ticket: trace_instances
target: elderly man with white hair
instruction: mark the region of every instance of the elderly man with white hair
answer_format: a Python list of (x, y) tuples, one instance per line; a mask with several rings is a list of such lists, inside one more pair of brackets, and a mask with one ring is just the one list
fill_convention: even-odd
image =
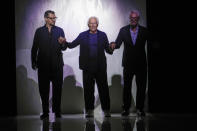
[(130, 112), (129, 110), (131, 105), (131, 89), (133, 76), (135, 75), (136, 77), (137, 92), (136, 101), (137, 115), (140, 116), (145, 116), (144, 108), (145, 94), (146, 89), (147, 73), (147, 63), (145, 49), (145, 45), (147, 40), (152, 40), (152, 36), (148, 30), (144, 27), (140, 25), (139, 24), (140, 15), (139, 11), (135, 10), (132, 10), (129, 16), (130, 20), (130, 24), (125, 26), (120, 29), (118, 36), (115, 42), (110, 45), (111, 49), (116, 49), (120, 48), (121, 44), (124, 43), (124, 48), (122, 61), (123, 71), (124, 82), (123, 97), (123, 109), (122, 116), (128, 116)]
[[(79, 34), (79, 35), (75, 40), (70, 43), (69, 42), (65, 42), (65, 46), (66, 44), (68, 48), (74, 48), (79, 45), (80, 45), (79, 67), (83, 72), (83, 83), (84, 93), (85, 105), (86, 117), (93, 117), (94, 115), (94, 103), (95, 99), (94, 94), (94, 90), (95, 80), (96, 82), (98, 87), (98, 91), (100, 98), (101, 103), (101, 107), (104, 112), (105, 117), (110, 117), (110, 103), (109, 90), (107, 80), (107, 66), (105, 52), (109, 53), (107, 54), (112, 54), (113, 52), (109, 46), (107, 35), (103, 32), (97, 29), (99, 22), (97, 17), (94, 16), (89, 18), (88, 23), (89, 30), (83, 32)], [(60, 38), (59, 41), (67, 41), (63, 38)]]

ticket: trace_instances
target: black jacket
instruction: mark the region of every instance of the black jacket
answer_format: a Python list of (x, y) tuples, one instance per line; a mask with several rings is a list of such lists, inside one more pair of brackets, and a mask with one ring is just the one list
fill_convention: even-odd
[(149, 32), (145, 27), (139, 26), (138, 34), (137, 37), (135, 45), (133, 44), (130, 32), (130, 25), (128, 25), (126, 26), (121, 28), (119, 32), (118, 36), (115, 42), (116, 44), (116, 49), (119, 48), (120, 48), (121, 44), (124, 43), (123, 57), (122, 60), (122, 66), (127, 68), (134, 69), (139, 69), (146, 68), (147, 66), (146, 56), (145, 49), (145, 44), (147, 40), (152, 40), (152, 36)]
[(32, 48), (31, 53), (32, 66), (37, 66), (39, 70), (45, 71), (54, 70), (54, 71), (59, 69), (63, 67), (63, 62), (62, 53), (61, 51), (66, 49), (66, 46), (64, 46), (58, 43), (58, 39), (60, 36), (64, 37), (64, 33), (62, 28), (55, 26), (52, 27), (51, 32), (49, 35), (48, 29), (44, 24), (44, 26), (37, 29), (34, 36), (33, 44)]
[[(79, 65), (79, 68), (82, 70), (90, 70), (90, 66), (89, 57), (90, 59), (89, 50), (89, 30), (88, 30), (79, 34), (79, 35), (75, 40), (70, 43), (67, 43), (68, 48), (73, 48), (79, 45), (80, 45)], [(105, 51), (110, 54), (112, 54), (112, 52), (109, 47), (109, 44), (107, 36), (104, 32), (98, 30), (97, 33), (98, 33), (97, 37), (98, 43), (98, 53), (97, 57), (98, 55), (97, 61), (98, 59), (98, 68), (104, 70), (106, 70), (107, 65), (106, 60)], [(95, 68), (97, 68), (96, 66)]]

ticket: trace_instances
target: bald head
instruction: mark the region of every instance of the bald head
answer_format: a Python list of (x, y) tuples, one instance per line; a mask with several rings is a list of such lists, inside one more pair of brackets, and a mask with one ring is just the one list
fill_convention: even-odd
[(89, 18), (88, 21), (88, 26), (91, 34), (92, 33), (96, 33), (97, 32), (97, 28), (99, 23), (98, 18), (94, 16), (93, 16)]

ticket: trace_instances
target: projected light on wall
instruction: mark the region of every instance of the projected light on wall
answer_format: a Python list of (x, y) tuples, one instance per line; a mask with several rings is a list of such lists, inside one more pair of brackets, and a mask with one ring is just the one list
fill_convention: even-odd
[[(37, 75), (37, 73), (31, 69), (31, 50), (33, 38), (36, 28), (44, 25), (44, 20), (43, 16), (45, 11), (49, 9), (55, 11), (57, 18), (56, 25), (64, 29), (65, 36), (68, 41), (72, 41), (77, 37), (79, 33), (88, 29), (87, 25), (87, 21), (90, 16), (97, 16), (99, 19), (99, 25), (98, 29), (104, 31), (107, 35), (110, 42), (115, 40), (119, 31), (120, 27), (127, 25), (129, 21), (128, 16), (130, 9), (136, 9), (140, 10), (141, 14), (140, 24), (146, 26), (146, 1), (142, 0), (72, 0), (15, 0), (15, 14), (16, 36), (16, 58), (17, 80), (17, 99), (18, 113), (19, 115), (30, 114), (41, 114), (41, 104), (39, 98)], [(79, 47), (73, 49), (68, 49), (63, 52), (64, 64), (64, 79), (62, 99), (62, 113), (68, 113), (73, 110), (76, 113), (83, 113), (84, 105), (83, 100), (82, 77), (82, 73), (78, 65)], [(111, 92), (113, 92), (113, 87), (123, 84), (122, 81), (122, 68), (121, 66), (123, 45), (120, 49), (114, 52), (113, 56), (107, 55), (108, 81), (110, 88)], [(99, 101), (96, 101), (96, 113), (100, 114), (101, 111)], [(68, 100), (72, 96), (76, 96), (72, 98), (76, 103), (76, 105), (71, 107)], [(113, 110), (118, 112), (122, 110), (120, 105), (116, 105)], [(136, 93), (135, 83), (133, 83), (134, 88), (132, 90), (135, 99), (135, 91)], [(118, 98), (119, 102), (118, 103), (116, 99), (117, 104), (121, 103), (122, 98)], [(97, 89), (95, 93), (96, 98), (98, 98)], [(115, 78), (115, 82), (113, 84), (113, 78)], [(117, 90), (121, 90), (121, 85)], [(71, 90), (71, 87), (76, 88)], [(28, 94), (31, 94), (29, 98)], [(114, 103), (112, 99), (112, 103)]]

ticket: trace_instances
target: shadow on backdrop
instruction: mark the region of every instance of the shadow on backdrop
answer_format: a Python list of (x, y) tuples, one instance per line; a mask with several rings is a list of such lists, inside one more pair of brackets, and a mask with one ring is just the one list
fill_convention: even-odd
[(18, 115), (39, 115), (42, 110), (40, 98), (39, 94), (38, 83), (36, 82), (32, 79), (28, 78), (27, 71), (26, 67), (23, 65), (21, 65), (16, 68), (16, 77), (17, 95), (17, 111)]
[[(61, 110), (63, 114), (82, 114), (85, 106), (84, 104), (83, 89), (82, 87), (76, 85), (77, 83), (75, 76), (73, 73), (73, 71), (71, 67), (69, 66), (70, 67), (66, 69), (69, 69), (71, 73), (71, 74), (67, 75), (69, 76), (64, 77), (63, 84), (62, 95), (62, 99), (61, 104), (62, 108)], [(69, 65), (67, 65), (65, 66), (69, 67), (67, 66)]]
[[(113, 85), (109, 86), (110, 99), (111, 105), (111, 113), (120, 113), (122, 111), (123, 99), (123, 85), (121, 83), (121, 75), (113, 75), (112, 78), (112, 84)], [(134, 99), (132, 95), (131, 105), (130, 112), (132, 112), (132, 113), (136, 111), (136, 109)]]

